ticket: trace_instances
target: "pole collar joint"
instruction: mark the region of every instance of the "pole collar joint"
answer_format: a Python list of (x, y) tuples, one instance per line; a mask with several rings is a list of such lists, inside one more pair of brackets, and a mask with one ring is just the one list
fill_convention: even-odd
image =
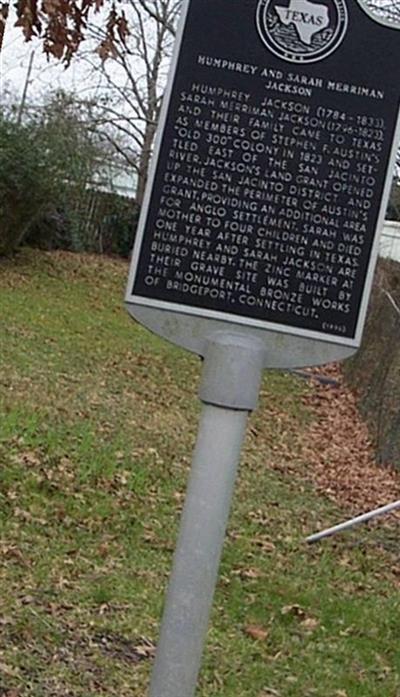
[(207, 338), (204, 356), (204, 362), (199, 392), (199, 397), (204, 403), (236, 410), (252, 411), (257, 405), (263, 368), (265, 363), (266, 350), (263, 341), (238, 333), (220, 331), (213, 334)]

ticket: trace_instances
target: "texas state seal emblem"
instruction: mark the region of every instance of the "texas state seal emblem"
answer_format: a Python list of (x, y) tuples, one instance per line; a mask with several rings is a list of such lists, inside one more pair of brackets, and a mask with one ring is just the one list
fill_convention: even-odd
[(260, 0), (257, 7), (256, 21), (259, 34), (262, 40), (269, 50), (282, 59), (294, 63), (308, 63), (322, 60), (334, 52), (338, 47), (344, 38), (348, 23), (348, 15), (345, 0), (321, 0), (314, 2), (307, 0)]

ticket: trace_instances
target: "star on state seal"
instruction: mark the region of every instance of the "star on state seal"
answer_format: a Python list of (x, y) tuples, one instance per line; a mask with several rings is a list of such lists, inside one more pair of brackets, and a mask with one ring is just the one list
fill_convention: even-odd
[(307, 0), (259, 0), (257, 8), (256, 22), (259, 34), (264, 44), (276, 55), (284, 60), (297, 64), (314, 62), (324, 59), (336, 50), (343, 39), (347, 30), (348, 16), (345, 0), (321, 0), (314, 2)]

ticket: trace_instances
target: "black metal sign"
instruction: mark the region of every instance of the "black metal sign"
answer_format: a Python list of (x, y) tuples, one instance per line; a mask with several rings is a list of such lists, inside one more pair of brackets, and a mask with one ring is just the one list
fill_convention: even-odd
[(157, 148), (133, 257), (128, 302), (277, 330), (355, 346), (359, 343), (377, 250), (376, 230), (383, 222), (398, 131), (400, 90), (397, 72), (400, 55), (399, 29), (378, 22), (354, 0), (191, 0), (185, 7), (185, 17), (163, 111)]

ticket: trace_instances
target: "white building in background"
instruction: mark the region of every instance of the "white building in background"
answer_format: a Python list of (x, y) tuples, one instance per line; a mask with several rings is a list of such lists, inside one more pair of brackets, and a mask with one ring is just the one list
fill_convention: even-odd
[(108, 193), (112, 193), (134, 200), (137, 186), (137, 175), (133, 168), (129, 168), (119, 163), (113, 161), (104, 163), (102, 168), (94, 175), (89, 188)]
[(386, 258), (390, 258), (400, 263), (400, 222), (386, 220), (381, 233), (380, 242), (380, 247), (379, 256)]

